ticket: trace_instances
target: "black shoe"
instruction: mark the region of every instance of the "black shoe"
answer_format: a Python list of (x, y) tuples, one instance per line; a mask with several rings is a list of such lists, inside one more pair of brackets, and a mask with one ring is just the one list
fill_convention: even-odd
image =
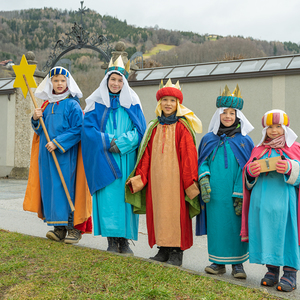
[(130, 249), (128, 240), (124, 238), (119, 238), (119, 252), (124, 254), (133, 255), (134, 255), (133, 251)]
[(183, 254), (183, 250), (180, 250), (182, 249), (175, 247), (177, 248), (172, 247), (174, 248), (170, 248), (169, 257), (169, 259), (165, 262), (168, 264), (174, 265), (177, 266), (181, 266), (182, 264)]
[(77, 229), (73, 228), (74, 229), (69, 229), (68, 231), (68, 235), (64, 240), (65, 243), (68, 244), (74, 244), (79, 242), (82, 237), (81, 231)]
[(169, 252), (170, 248), (168, 247), (158, 247), (159, 249), (158, 253), (153, 257), (150, 257), (150, 259), (161, 262), (166, 262), (169, 258)]
[(226, 270), (225, 265), (221, 264), (212, 263), (211, 265), (206, 267), (205, 269), (205, 273), (206, 271), (207, 273), (216, 275), (218, 274), (222, 274), (226, 273)]
[(64, 240), (66, 236), (67, 232), (66, 228), (62, 226), (58, 226), (54, 227), (54, 230), (47, 231), (46, 237), (49, 239), (60, 242)]
[(247, 276), (243, 268), (243, 265), (241, 264), (233, 264), (232, 267), (232, 274), (234, 277), (235, 278), (242, 279), (246, 279)]
[(118, 240), (118, 238), (112, 237), (107, 237), (108, 242), (108, 246), (107, 251), (112, 252), (119, 253)]

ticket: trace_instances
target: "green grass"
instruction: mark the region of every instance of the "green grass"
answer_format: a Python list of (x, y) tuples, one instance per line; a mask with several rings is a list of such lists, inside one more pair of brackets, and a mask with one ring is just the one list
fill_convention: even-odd
[(116, 255), (103, 251), (58, 243), (48, 240), (5, 231), (0, 229), (0, 299), (141, 299), (203, 299), (207, 300), (218, 299), (278, 299), (258, 289), (250, 289), (186, 272), (176, 267), (168, 267), (162, 264), (152, 263), (135, 258)]
[(145, 52), (147, 53), (143, 54), (143, 58), (146, 59), (153, 55), (154, 55), (161, 51), (168, 51), (177, 46), (172, 45), (158, 44), (157, 44), (158, 45), (154, 47), (150, 50), (152, 51)]

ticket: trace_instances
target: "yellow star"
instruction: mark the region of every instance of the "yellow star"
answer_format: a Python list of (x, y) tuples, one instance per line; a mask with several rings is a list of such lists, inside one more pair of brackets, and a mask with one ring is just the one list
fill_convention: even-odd
[(244, 143), (240, 143), (240, 146), (243, 148), (245, 148), (245, 144)]
[(29, 87), (36, 88), (37, 86), (33, 76), (36, 68), (36, 65), (28, 65), (25, 55), (23, 55), (19, 66), (17, 65), (12, 66), (14, 71), (16, 75), (16, 78), (13, 86), (16, 88), (20, 87), (22, 90), (25, 99), (28, 91), (28, 89), (24, 79), (23, 74), (26, 77)]

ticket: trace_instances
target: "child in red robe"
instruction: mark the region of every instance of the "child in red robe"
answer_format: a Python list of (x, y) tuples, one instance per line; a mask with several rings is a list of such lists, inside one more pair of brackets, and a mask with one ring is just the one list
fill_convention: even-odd
[(126, 201), (134, 205), (136, 213), (146, 213), (148, 236), (148, 241), (151, 248), (156, 243), (159, 249), (158, 254), (150, 259), (179, 266), (182, 266), (183, 251), (191, 247), (193, 243), (192, 224), (191, 218), (200, 212), (198, 198), (199, 190), (197, 180), (197, 153), (195, 145), (195, 132), (202, 132), (201, 121), (188, 109), (182, 105), (183, 96), (178, 83), (174, 86), (170, 79), (165, 86), (160, 88), (156, 95), (158, 103), (156, 110), (157, 118), (149, 123), (140, 147), (136, 167), (129, 177), (126, 189)]

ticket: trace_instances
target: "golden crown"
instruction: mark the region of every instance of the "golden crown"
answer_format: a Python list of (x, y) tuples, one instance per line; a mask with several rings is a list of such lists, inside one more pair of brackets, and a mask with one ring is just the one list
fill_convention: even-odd
[(113, 71), (115, 70), (121, 72), (127, 79), (129, 74), (130, 68), (130, 61), (129, 59), (125, 66), (124, 65), (121, 55), (113, 62), (112, 57), (109, 63), (108, 67), (105, 73), (109, 71)]
[(179, 79), (174, 86), (174, 84), (173, 84), (170, 78), (169, 78), (166, 84), (164, 86), (163, 84), (163, 80), (161, 80), (161, 82), (159, 86), (159, 89), (166, 87), (173, 87), (181, 91), (181, 88), (179, 84)]
[(222, 96), (231, 96), (235, 97), (242, 98), (241, 96), (241, 92), (239, 88), (238, 84), (237, 84), (235, 89), (234, 90), (232, 94), (231, 93), (227, 85), (225, 85), (225, 87), (221, 95)]

